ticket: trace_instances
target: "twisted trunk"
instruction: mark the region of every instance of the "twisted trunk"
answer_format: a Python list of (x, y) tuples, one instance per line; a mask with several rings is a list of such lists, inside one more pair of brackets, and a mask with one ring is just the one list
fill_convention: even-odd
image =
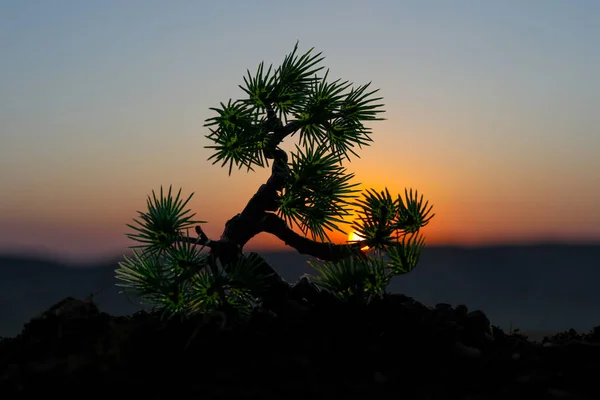
[[(242, 212), (237, 214), (227, 221), (223, 232), (219, 240), (210, 240), (199, 226), (195, 226), (199, 239), (185, 238), (181, 239), (209, 247), (211, 256), (219, 259), (226, 270), (231, 265), (235, 264), (240, 257), (244, 257), (242, 250), (246, 243), (256, 235), (262, 232), (266, 232), (276, 236), (287, 245), (295, 249), (300, 253), (311, 255), (322, 260), (335, 262), (347, 257), (366, 257), (360, 249), (364, 244), (359, 242), (348, 244), (337, 244), (314, 241), (298, 234), (291, 229), (282, 218), (275, 214), (278, 208), (277, 201), (287, 179), (287, 167), (288, 157), (286, 152), (278, 148), (279, 143), (287, 136), (302, 128), (297, 121), (291, 122), (284, 126), (276, 116), (273, 110), (269, 107), (267, 123), (273, 127), (266, 150), (264, 152), (265, 158), (273, 160), (272, 173), (266, 183), (261, 186), (247, 204)], [(256, 294), (261, 297), (266, 307), (278, 313), (281, 307), (285, 307), (285, 301), (290, 292), (290, 286), (273, 269), (266, 261), (262, 260), (256, 272), (270, 276), (265, 283), (265, 291)], [(261, 257), (255, 252), (254, 256)]]
[[(311, 255), (322, 260), (335, 262), (344, 258), (354, 256), (361, 257), (365, 255), (359, 249), (365, 245), (361, 243), (339, 244), (317, 242), (300, 235), (287, 226), (286, 222), (274, 213), (277, 209), (278, 192), (282, 190), (287, 179), (286, 173), (288, 157), (286, 152), (277, 147), (284, 138), (300, 129), (301, 125), (296, 120), (284, 125), (271, 107), (267, 107), (267, 119), (266, 123), (273, 128), (267, 148), (264, 153), (267, 159), (273, 159), (272, 174), (265, 184), (262, 184), (241, 213), (237, 214), (227, 221), (223, 232), (219, 240), (210, 240), (197, 225), (196, 230), (200, 239), (200, 243), (210, 248), (213, 255), (220, 259), (223, 265), (236, 261), (242, 254), (243, 247), (253, 237), (261, 232), (265, 232), (275, 235), (287, 245), (295, 249), (300, 253)], [(194, 242), (198, 242), (193, 239), (187, 239)]]

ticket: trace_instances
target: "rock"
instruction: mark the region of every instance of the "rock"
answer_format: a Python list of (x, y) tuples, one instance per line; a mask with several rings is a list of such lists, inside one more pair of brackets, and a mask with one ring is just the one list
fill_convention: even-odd
[(459, 357), (462, 357), (474, 359), (481, 357), (481, 352), (482, 351), (477, 348), (470, 346), (468, 346), (460, 342), (455, 342), (454, 349), (456, 353)]
[(574, 398), (574, 395), (568, 391), (562, 390), (555, 388), (550, 388), (547, 390), (548, 396), (552, 399), (570, 399)]
[(90, 299), (86, 300), (81, 300), (71, 297), (67, 297), (58, 302), (40, 315), (39, 319), (53, 318), (51, 317), (72, 318), (82, 318), (99, 315), (99, 311), (97, 306)]
[(468, 309), (466, 305), (461, 305), (457, 305), (455, 308), (455, 311), (456, 315), (461, 316), (463, 316), (467, 315), (468, 311)]
[(317, 302), (320, 296), (320, 291), (317, 285), (313, 282), (310, 279), (305, 273), (291, 286), (290, 293), (291, 297), (297, 300), (306, 301), (312, 303)]
[(478, 332), (485, 333), (491, 333), (491, 326), (490, 321), (484, 313), (480, 310), (476, 310), (471, 312), (470, 312), (465, 315), (465, 324), (469, 327), (467, 328)]
[(595, 326), (597, 327), (592, 328), (592, 330), (585, 335), (584, 334), (584, 338), (586, 341), (593, 342), (599, 342), (600, 344), (600, 326)]
[(504, 332), (497, 326), (492, 325), (491, 328), (491, 335), (496, 339), (502, 339), (506, 336)]
[(409, 297), (399, 294), (389, 294), (366, 305), (339, 302), (322, 291), (309, 302), (306, 296), (313, 293), (310, 280), (301, 278), (271, 305), (279, 310), (276, 316), (267, 309), (255, 309), (245, 321), (220, 330), (217, 321), (203, 322), (202, 316), (183, 320), (162, 321), (156, 313), (141, 312), (127, 317), (114, 317), (100, 312), (92, 302), (68, 298), (56, 304), (26, 325), (18, 337), (0, 340), (0, 392), (3, 398), (24, 398), (79, 395), (92, 386), (96, 396), (122, 395), (165, 398), (172, 396), (174, 381), (180, 394), (208, 399), (223, 397), (276, 399), (284, 396), (291, 399), (327, 398), (506, 399), (530, 398), (573, 399), (600, 399), (600, 389), (596, 385), (600, 362), (600, 342), (596, 331), (586, 335), (568, 332), (542, 345), (533, 343), (518, 335), (507, 335), (500, 328), (492, 326), (482, 310), (469, 312), (466, 306), (443, 305), (432, 309)]
[(388, 381), (388, 378), (382, 373), (378, 371), (374, 371), (376, 372), (373, 372), (373, 380), (378, 383), (384, 383)]

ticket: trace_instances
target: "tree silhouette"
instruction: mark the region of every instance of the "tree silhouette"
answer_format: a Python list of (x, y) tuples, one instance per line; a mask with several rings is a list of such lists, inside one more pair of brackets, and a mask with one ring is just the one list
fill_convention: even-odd
[[(246, 257), (242, 249), (250, 239), (262, 232), (272, 234), (300, 253), (311, 255), (335, 268), (321, 269), (326, 288), (341, 279), (338, 285), (344, 286), (361, 274), (348, 275), (348, 271), (358, 265), (371, 265), (372, 257), (388, 255), (388, 262), (376, 264), (391, 269), (393, 275), (409, 272), (415, 266), (424, 241), (417, 233), (434, 215), (429, 215), (431, 208), (416, 192), (405, 190), (405, 197), (392, 198), (387, 190), (380, 192), (370, 189), (358, 200), (358, 183), (349, 183), (355, 174), (347, 174), (343, 164), (344, 159), (350, 160), (350, 154), (359, 157), (355, 150), (371, 144), (371, 129), (365, 126), (366, 122), (382, 120), (383, 106), (370, 84), (356, 86), (340, 79), (328, 81), (329, 71), (320, 65), (324, 57), (312, 49), (299, 56), (297, 42), (293, 50), (277, 68), (260, 63), (255, 74), (248, 72), (241, 87), (247, 98), (227, 102), (210, 109), (217, 114), (205, 121), (210, 133), (205, 137), (214, 143), (206, 148), (214, 149), (214, 154), (208, 159), (227, 167), (231, 176), (233, 166), (253, 172), (255, 167), (270, 167), (272, 172), (266, 183), (262, 184), (243, 210), (228, 220), (220, 239), (209, 239), (200, 227), (184, 209), (189, 199), (172, 198), (170, 188), (167, 198), (148, 197), (148, 213), (140, 213), (143, 221), (134, 220), (139, 226), (127, 225), (137, 231), (128, 237), (143, 243), (144, 250), (141, 256), (122, 264), (118, 277), (139, 293), (147, 295), (169, 279), (179, 282), (162, 291), (162, 304), (168, 298), (180, 305), (191, 301), (192, 295), (185, 295), (182, 282), (195, 280), (193, 272), (166, 276), (164, 265), (175, 265), (183, 271), (197, 271), (212, 262), (212, 283), (205, 282), (205, 287), (226, 286), (233, 289), (240, 280), (251, 286), (248, 277), (260, 275), (262, 280), (282, 282), (272, 269), (259, 262), (261, 275), (256, 270), (237, 268)], [(355, 213), (359, 216), (351, 227), (362, 239), (341, 244), (332, 244), (326, 231), (336, 230), (345, 234), (338, 224), (349, 224), (343, 218)], [(296, 136), (298, 140), (290, 161), (286, 152), (279, 147), (284, 140)], [(193, 246), (210, 248), (208, 259), (200, 257)], [(193, 226), (198, 236), (193, 238), (181, 232)], [(291, 228), (295, 223), (304, 235), (297, 233)], [(215, 268), (216, 259), (220, 262), (222, 269)], [(206, 293), (198, 302), (208, 300)]]

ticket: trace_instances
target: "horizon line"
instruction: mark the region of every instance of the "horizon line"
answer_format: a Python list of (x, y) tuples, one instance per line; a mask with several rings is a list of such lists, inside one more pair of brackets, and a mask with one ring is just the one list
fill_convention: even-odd
[[(131, 246), (126, 248), (109, 253), (90, 255), (72, 255), (40, 249), (22, 250), (17, 250), (6, 248), (0, 248), (0, 258), (17, 258), (30, 259), (72, 265), (89, 265), (113, 261), (127, 255), (131, 255), (134, 249)], [(600, 246), (600, 240), (537, 240), (539, 241), (509, 242), (477, 243), (473, 244), (465, 243), (448, 243), (444, 244), (440, 243), (425, 245), (424, 250), (431, 249), (450, 248), (466, 250), (489, 249), (507, 247), (520, 248), (533, 247), (591, 247)], [(295, 249), (289, 246), (286, 248), (276, 248), (246, 249), (243, 253), (294, 253), (300, 256), (311, 256), (308, 254), (301, 254)]]

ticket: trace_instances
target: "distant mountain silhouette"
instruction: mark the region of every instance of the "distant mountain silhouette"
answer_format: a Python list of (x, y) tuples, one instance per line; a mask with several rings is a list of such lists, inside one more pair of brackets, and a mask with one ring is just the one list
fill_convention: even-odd
[[(442, 302), (467, 305), (471, 309), (482, 309), (494, 323), (506, 329), (511, 322), (523, 330), (561, 330), (571, 328), (587, 330), (600, 324), (600, 245), (537, 245), (533, 246), (496, 246), (472, 248), (458, 247), (426, 247), (417, 268), (409, 274), (393, 279), (388, 291), (403, 293), (429, 305)], [(103, 263), (79, 267), (37, 257), (0, 255), (0, 336), (15, 336), (21, 329), (23, 324), (59, 300), (67, 296), (83, 298), (95, 292), (94, 299), (102, 311), (115, 315), (130, 314), (142, 308), (137, 299), (128, 299), (118, 292), (114, 271), (122, 257), (116, 257)], [(311, 257), (291, 251), (259, 252), (285, 279), (292, 283), (304, 273), (315, 274), (306, 262)]]

